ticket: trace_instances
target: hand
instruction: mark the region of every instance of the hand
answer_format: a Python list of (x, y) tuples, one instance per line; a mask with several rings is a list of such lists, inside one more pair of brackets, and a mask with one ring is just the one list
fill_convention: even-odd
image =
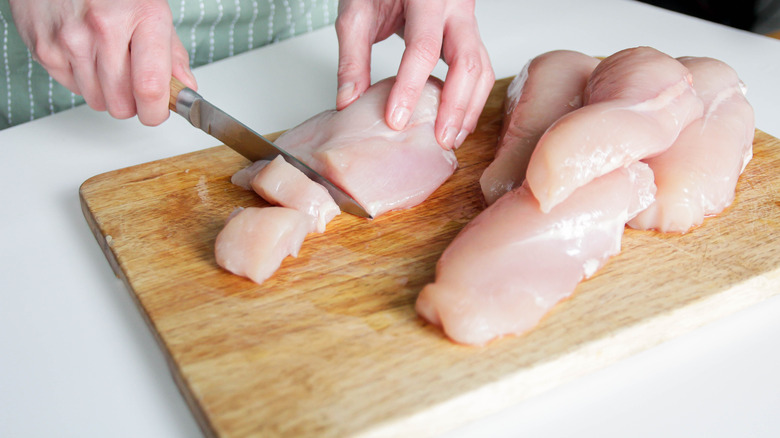
[(496, 79), (487, 52), (481, 40), (474, 12), (474, 0), (340, 0), (336, 27), (339, 43), (339, 56), (337, 109), (343, 109), (356, 99), (371, 85), (370, 72), (371, 46), (395, 33), (403, 34), (406, 45), (394, 86), (389, 96), (385, 113), (387, 124), (394, 129), (403, 129), (415, 108), (427, 79), (441, 57), (449, 66), (443, 89), (435, 129), (436, 139), (446, 149), (457, 148), (475, 128), (480, 114)]
[(198, 86), (189, 68), (188, 55), (174, 30), (171, 11), (166, 0), (10, 0), (11, 11), (19, 33), (35, 59), (45, 68), (54, 79), (76, 94), (82, 95), (89, 106), (98, 111), (107, 111), (115, 118), (124, 119), (136, 115), (143, 124), (153, 126), (164, 122), (169, 114), (168, 107), (169, 85), (171, 74), (193, 89)]

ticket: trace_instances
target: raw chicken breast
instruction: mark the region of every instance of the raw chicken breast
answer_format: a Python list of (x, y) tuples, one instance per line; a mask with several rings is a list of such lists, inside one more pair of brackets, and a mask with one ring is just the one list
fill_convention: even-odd
[(238, 171), (231, 176), (231, 183), (247, 190), (252, 190), (251, 183), (252, 179), (256, 176), (258, 172), (270, 162), (269, 160), (258, 160), (249, 166)]
[(373, 85), (359, 99), (343, 110), (322, 112), (280, 136), (276, 143), (347, 192), (374, 217), (391, 210), (408, 208), (419, 204), (451, 176), (458, 165), (454, 152), (443, 149), (435, 139), (434, 126), (441, 94), (441, 80), (431, 77), (426, 84), (419, 102), (406, 128), (398, 132), (385, 125), (384, 107), (395, 78), (388, 78)]
[[(431, 76), (426, 84), (419, 102), (406, 128), (400, 131), (391, 130), (384, 122), (384, 107), (394, 79), (390, 78), (373, 85), (356, 101), (342, 111), (324, 111), (278, 137), (276, 143), (348, 193), (374, 217), (391, 210), (409, 208), (422, 202), (452, 174), (458, 165), (454, 153), (439, 146), (433, 133), (441, 92), (442, 82)], [(313, 182), (278, 156), (271, 162), (259, 161), (233, 175), (231, 182), (244, 187), (251, 187), (268, 201), (286, 207), (249, 208), (235, 215), (217, 237), (216, 252), (218, 264), (229, 271), (261, 283), (276, 271), (287, 254), (296, 255), (306, 235), (315, 230), (323, 232), (327, 223), (341, 212), (325, 188)]]
[(316, 218), (316, 231), (321, 233), (325, 231), (326, 224), (340, 213), (340, 209), (328, 192), (323, 186), (309, 179), (306, 175), (283, 159), (280, 155), (261, 168), (252, 179), (250, 184), (254, 191), (267, 201), (279, 205), (295, 209)]
[(506, 194), (480, 214), (462, 230), (444, 252), (437, 264), (435, 282), (424, 287), (417, 300), (416, 310), (424, 319), (443, 328), (447, 336), (459, 343), (481, 345), (504, 335), (522, 333), (534, 327), (554, 305), (571, 294), (580, 280), (592, 276), (613, 255), (618, 253), (626, 221), (652, 202), (654, 190), (652, 174), (646, 164), (638, 162), (597, 178), (574, 191), (571, 196), (547, 213), (540, 211), (538, 203), (525, 184)]
[(755, 131), (754, 112), (744, 95), (743, 85), (735, 71), (726, 64), (716, 59), (701, 57), (684, 57), (679, 60), (692, 72), (694, 88), (706, 107), (703, 117), (690, 124), (667, 151), (646, 161), (654, 172), (658, 190), (655, 203), (629, 222), (629, 226), (639, 229), (656, 229), (661, 231), (685, 232), (703, 222), (705, 216), (719, 213), (733, 202), (738, 178), (752, 157), (752, 144)]
[(510, 83), (505, 101), (503, 126), (500, 134), (495, 158), (482, 174), (480, 181), (483, 194), (489, 206), (505, 193), (518, 186), (524, 181), (529, 159), (540, 137), (551, 124), (564, 115), (582, 106), (582, 94), (588, 79), (599, 61), (595, 58), (575, 51), (565, 50), (556, 50), (539, 55), (527, 63), (517, 77)]
[(585, 106), (562, 117), (551, 126), (540, 139), (531, 157), (526, 176), (531, 190), (540, 203), (542, 210), (546, 212), (565, 199), (577, 188), (599, 176), (643, 158), (659, 154), (670, 147), (685, 126), (702, 115), (702, 103), (693, 90), (691, 74), (679, 61), (650, 47), (638, 47), (617, 52), (601, 61), (592, 74), (584, 93)]
[(279, 207), (269, 207), (261, 208), (251, 207), (238, 211), (229, 218), (226, 225), (218, 234), (215, 245), (216, 262), (223, 268), (237, 275), (247, 277), (258, 284), (263, 282), (279, 268), (283, 259), (288, 255), (296, 256), (307, 234), (315, 229), (315, 218), (291, 208)]

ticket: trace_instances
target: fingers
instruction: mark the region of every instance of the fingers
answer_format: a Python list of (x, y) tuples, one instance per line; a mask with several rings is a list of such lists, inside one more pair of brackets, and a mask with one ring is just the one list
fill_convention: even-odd
[(97, 79), (106, 108), (111, 116), (118, 119), (126, 119), (136, 115), (136, 107), (132, 91), (132, 86), (129, 80), (130, 74), (130, 56), (127, 46), (127, 41), (119, 35), (113, 35), (109, 38), (104, 38), (98, 42), (96, 60)]
[(72, 92), (76, 94), (81, 94), (76, 84), (72, 68), (68, 57), (61, 49), (59, 45), (55, 44), (49, 39), (40, 39), (33, 50), (30, 51), (34, 60), (41, 64), (47, 71), (53, 79), (64, 86)]
[[(478, 82), (477, 86), (470, 102), (464, 121), (464, 127), (469, 133), (473, 133), (477, 126), (478, 120), (486, 103), (495, 83), (495, 75), (489, 61), (486, 57), (485, 61), (488, 69), (484, 71)], [(463, 143), (461, 139), (459, 144), (456, 141), (456, 147)]]
[(496, 80), (494, 72), (487, 53), (485, 51), (483, 63), (485, 67), (477, 85), (475, 92), (472, 97), (466, 119), (464, 121), (464, 125), (467, 126), (470, 132), (474, 132), (477, 126), (478, 120), (493, 89)]
[(340, 7), (340, 12), (335, 24), (339, 45), (338, 71), (337, 75), (338, 83), (337, 89), (336, 108), (340, 110), (346, 107), (359, 97), (370, 85), (370, 69), (371, 47), (374, 42), (371, 33), (371, 27), (374, 22), (371, 2), (341, 2)]
[(172, 74), (189, 88), (193, 90), (197, 91), (197, 82), (189, 66), (189, 55), (175, 31), (171, 33), (171, 52)]
[(443, 90), (435, 128), (435, 135), (441, 146), (446, 149), (458, 148), (476, 127), (479, 117), (494, 83), (495, 79), (487, 51), (480, 37), (474, 13), (473, 1), (466, 0), (445, 2), (428, 0), (424, 1), (410, 1), (406, 3), (404, 34), (407, 47), (402, 58), (395, 84), (389, 96), (386, 111), (387, 124), (394, 129), (402, 129), (408, 122), (429, 76), (442, 55), (449, 67)]
[(139, 120), (146, 125), (155, 126), (166, 120), (169, 115), (168, 106), (170, 77), (172, 72), (171, 37), (172, 27), (164, 20), (150, 18), (141, 22), (136, 29), (131, 40), (130, 45), (132, 88)]
[(394, 86), (389, 94), (386, 110), (386, 121), (391, 128), (398, 130), (403, 129), (408, 122), (430, 74), (436, 65), (441, 55), (442, 42), (444, 25), (444, 11), (443, 4), (438, 1), (422, 1), (420, 2), (410, 2), (407, 6), (404, 34), (406, 45)]
[(444, 57), (449, 67), (443, 90), (435, 131), (437, 139), (445, 149), (457, 148), (476, 127), (480, 115), (495, 81), (494, 75), (487, 52), (480, 39), (475, 20), (458, 18), (448, 22), (445, 32)]
[(474, 0), (390, 0), (380, 1), (342, 0), (339, 4), (339, 16), (336, 22), (336, 28), (339, 39), (339, 59), (337, 109), (342, 109), (358, 98), (370, 84), (370, 66), (371, 46), (394, 32), (402, 34), (406, 44), (394, 85), (389, 95), (385, 110), (386, 123), (393, 129), (403, 129), (408, 123), (431, 73), (442, 56), (449, 67), (444, 85), (435, 130), (437, 141), (447, 150), (461, 145), (469, 133), (473, 132), (495, 80), (488, 54), (480, 38), (474, 13)]
[(168, 118), (169, 83), (172, 72), (190, 88), (196, 89), (197, 85), (189, 67), (187, 53), (174, 31), (170, 8), (166, 0), (93, 0), (86, 2), (39, 0), (25, 0), (11, 3), (13, 13), (20, 35), (36, 60), (47, 70), (52, 77), (73, 92), (82, 95), (89, 106), (96, 110), (107, 110), (112, 117), (123, 119), (136, 115), (143, 124), (155, 126)]
[(73, 76), (74, 87), (84, 98), (86, 103), (95, 110), (102, 111), (106, 110), (105, 101), (96, 70), (96, 51), (91, 36), (86, 28), (71, 29), (65, 28), (61, 39)]

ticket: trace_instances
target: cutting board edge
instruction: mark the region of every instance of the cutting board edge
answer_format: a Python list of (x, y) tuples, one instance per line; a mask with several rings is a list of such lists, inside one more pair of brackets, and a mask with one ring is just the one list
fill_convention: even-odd
[(216, 438), (218, 435), (208, 416), (192, 391), (191, 387), (187, 382), (179, 365), (168, 348), (153, 320), (144, 307), (130, 281), (125, 274), (102, 228), (91, 209), (85, 191), (85, 186), (106, 174), (101, 174), (88, 179), (79, 187), (79, 196), (82, 212), (87, 223), (112, 270), (115, 276), (121, 280), (135, 305), (154, 338), (164, 358), (171, 376), (204, 435), (209, 438)]
[[(717, 309), (720, 313), (716, 313), (694, 325), (689, 324), (670, 335), (668, 332), (658, 336), (657, 343), (646, 342), (634, 352), (623, 350), (624, 355), (602, 356), (600, 362), (593, 358), (592, 368), (581, 373), (565, 375), (566, 379), (554, 381), (547, 386), (534, 389), (533, 393), (520, 393), (513, 385), (509, 385), (514, 392), (509, 393), (500, 389), (507, 384), (505, 380), (486, 385), (475, 390), (461, 393), (427, 409), (419, 411), (407, 416), (393, 418), (373, 424), (373, 426), (352, 432), (352, 436), (384, 436), (381, 434), (392, 432), (392, 436), (397, 436), (397, 431), (391, 429), (404, 428), (411, 431), (426, 431), (433, 433), (429, 427), (424, 427), (434, 417), (442, 428), (437, 433), (485, 416), (491, 412), (475, 415), (466, 408), (474, 404), (473, 399), (475, 393), (484, 397), (497, 393), (504, 394), (507, 400), (520, 399), (514, 403), (530, 398), (573, 380), (658, 344), (674, 338), (724, 316), (741, 311), (745, 308), (767, 299), (767, 297), (754, 297), (756, 302), (738, 302), (739, 308)], [(174, 379), (203, 432), (208, 436), (218, 436), (203, 408), (191, 391), (190, 386), (179, 365), (175, 363), (154, 323), (142, 306), (136, 292), (124, 274), (109, 243), (105, 240), (100, 226), (93, 215), (81, 189), (80, 196), (85, 218), (116, 275), (127, 287), (164, 354)], [(780, 267), (774, 270), (724, 290), (702, 301), (711, 303), (734, 295), (758, 278), (768, 282), (762, 286), (772, 286), (780, 290)], [(633, 333), (640, 335), (642, 327), (661, 325), (666, 318), (679, 318), (679, 314), (671, 310), (648, 320), (644, 320), (620, 332), (627, 336)], [(532, 370), (524, 372), (521, 370), (507, 375), (512, 382), (528, 381), (528, 373), (533, 371), (544, 374), (545, 370)], [(614, 337), (601, 337), (588, 342), (586, 351), (598, 351), (598, 343), (608, 344)], [(547, 363), (566, 362), (566, 358), (579, 358), (580, 350), (574, 350), (569, 353), (551, 358)], [(458, 416), (459, 424), (452, 424), (452, 409), (462, 406), (459, 413), (469, 413), (471, 416)], [(94, 182), (99, 177), (105, 178), (114, 172), (108, 172), (89, 179), (83, 183)], [(505, 403), (500, 406), (491, 407), (493, 413), (509, 406)], [(228, 148), (220, 145), (205, 149)], [(700, 308), (687, 306), (683, 309), (691, 310)], [(274, 134), (265, 136), (273, 140)], [(553, 375), (552, 371), (547, 370), (547, 375)], [(134, 167), (144, 166), (151, 163), (146, 163)], [(702, 302), (695, 305), (706, 306)], [(629, 342), (629, 346), (637, 347)], [(778, 293), (774, 291), (770, 296)]]
[[(401, 419), (388, 420), (356, 434), (359, 438), (382, 438), (410, 434), (433, 437), (497, 413), (558, 387), (562, 386), (606, 368), (611, 365), (702, 328), (723, 318), (734, 315), (780, 294), (780, 267), (737, 284), (717, 294), (707, 296), (689, 305), (672, 309), (653, 318), (641, 320), (618, 331), (613, 336), (594, 339), (583, 344), (574, 350), (528, 369), (522, 369), (494, 383), (485, 385), (475, 390), (461, 393), (457, 396)], [(549, 382), (543, 386), (538, 385), (538, 381)], [(616, 345), (629, 347), (621, 351)], [(532, 388), (531, 392), (522, 392), (526, 388)], [(480, 411), (475, 411), (474, 406), (481, 406)]]
[(86, 222), (97, 242), (112, 270), (116, 277), (123, 280), (127, 286), (129, 286), (123, 272), (106, 236), (99, 224), (92, 209), (85, 193), (86, 187), (99, 177), (106, 174), (100, 174), (88, 179), (81, 184), (78, 191), (81, 210)]

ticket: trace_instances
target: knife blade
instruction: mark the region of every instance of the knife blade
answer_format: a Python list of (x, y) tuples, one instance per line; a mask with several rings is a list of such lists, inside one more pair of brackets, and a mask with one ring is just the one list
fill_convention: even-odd
[(326, 178), (298, 159), (215, 106), (206, 100), (195, 91), (187, 87), (176, 78), (171, 76), (169, 108), (183, 117), (194, 126), (219, 140), (232, 149), (253, 162), (259, 160), (271, 160), (280, 155), (289, 163), (302, 172), (312, 180), (324, 186), (342, 211), (361, 217), (372, 219), (363, 207), (352, 197)]

